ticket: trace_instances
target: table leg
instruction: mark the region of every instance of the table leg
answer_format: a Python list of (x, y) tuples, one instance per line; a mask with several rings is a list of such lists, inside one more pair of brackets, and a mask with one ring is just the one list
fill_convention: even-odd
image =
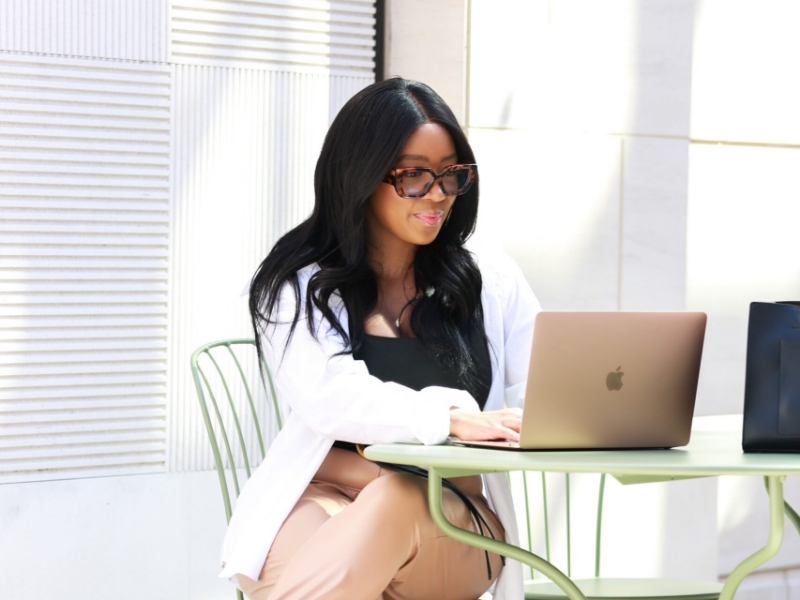
[[(787, 501), (784, 501), (784, 510), (786, 518), (790, 521), (796, 530), (799, 535), (800, 533), (800, 516)], [(764, 480), (768, 492), (768, 479), (765, 475)]]
[(536, 569), (550, 579), (567, 595), (570, 600), (586, 600), (585, 596), (575, 584), (563, 573), (549, 562), (534, 554), (512, 545), (480, 535), (457, 527), (451, 524), (445, 517), (442, 510), (442, 477), (434, 468), (430, 468), (428, 475), (428, 492), (429, 508), (432, 519), (442, 532), (459, 542), (511, 558)]
[(758, 567), (776, 555), (782, 543), (784, 528), (784, 507), (783, 488), (784, 476), (766, 476), (769, 497), (770, 515), (770, 533), (765, 546), (746, 559), (736, 567), (726, 580), (719, 598), (723, 600), (732, 600), (743, 579)]

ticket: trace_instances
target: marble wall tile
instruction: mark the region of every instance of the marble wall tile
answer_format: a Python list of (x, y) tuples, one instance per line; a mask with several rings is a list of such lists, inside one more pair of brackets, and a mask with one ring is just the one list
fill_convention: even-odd
[(552, 135), (524, 132), (471, 129), (470, 136), (481, 172), (481, 207), (478, 234), (483, 239), (498, 241), (518, 261), (542, 303), (547, 309), (617, 309), (619, 246), (620, 138), (606, 136)]
[(693, 45), (691, 137), (695, 139), (787, 144), (800, 144), (800, 78), (796, 77), (800, 69), (800, 4), (794, 0), (699, 0)]
[(470, 126), (503, 127), (582, 132), (624, 133), (684, 136), (688, 135), (694, 0), (616, 0), (602, 3), (589, 0), (552, 0), (548, 2), (517, 2), (511, 11), (499, 11), (487, 0), (476, 0), (472, 7), (470, 67)]
[(425, 0), (388, 0), (386, 9), (389, 25), (387, 29), (385, 77), (399, 76), (424, 82), (433, 88), (450, 106), (460, 123), (465, 124), (467, 100), (465, 92), (465, 73), (467, 61), (467, 3), (463, 0), (439, 0), (432, 2)]
[(497, 9), (497, 3), (490, 0), (472, 0), (470, 20), (469, 88), (469, 126), (503, 128), (529, 126), (534, 120), (533, 114), (545, 111), (547, 100), (548, 44), (549, 0), (507, 0), (502, 11)]
[(620, 294), (620, 307), (626, 310), (682, 310), (685, 304), (686, 248), (686, 198), (688, 182), (688, 156), (689, 144), (688, 140), (645, 137), (628, 137), (623, 140), (622, 251)]
[(800, 220), (800, 182), (795, 175), (800, 169), (800, 149), (693, 144), (690, 146), (687, 237), (687, 308), (706, 311), (709, 316), (703, 364), (698, 395), (698, 410), (702, 414), (721, 414), (741, 411), (743, 402), (747, 318), (750, 302), (800, 299), (800, 238), (797, 234), (797, 224)]

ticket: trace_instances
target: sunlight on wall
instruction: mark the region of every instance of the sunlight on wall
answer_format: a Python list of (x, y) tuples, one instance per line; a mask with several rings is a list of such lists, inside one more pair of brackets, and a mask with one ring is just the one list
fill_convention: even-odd
[(619, 231), (620, 149), (618, 139), (601, 136), (536, 134), (522, 131), (497, 131), (477, 129), (470, 131), (470, 137), (481, 171), (481, 209), (478, 233), (482, 238), (500, 241), (506, 250), (518, 261), (544, 306), (551, 309), (586, 308), (616, 309)]
[(676, 0), (644, 3), (628, 0), (598, 2), (590, 0), (562, 1), (533, 0), (506, 2), (507, 11), (497, 10), (496, 3), (485, 0), (473, 0), (470, 63), (469, 127), (495, 127), (551, 131), (685, 135), (688, 124), (691, 37), (694, 3)]
[[(698, 4), (692, 44), (691, 133), (687, 228), (687, 308), (707, 311), (709, 316), (698, 397), (701, 415), (742, 412), (749, 303), (753, 301), (800, 300), (800, 237), (796, 234), (800, 215), (800, 184), (796, 176), (800, 168), (800, 81), (792, 75), (800, 70), (800, 39), (797, 35), (800, 6), (795, 0), (701, 0)], [(719, 543), (719, 573), (724, 574), (758, 547), (768, 518), (766, 498), (761, 481), (755, 478), (720, 478), (718, 517)], [(782, 550), (767, 566), (768, 570), (796, 566), (800, 543), (794, 534), (786, 536)], [(799, 489), (789, 483), (785, 490), (787, 499), (796, 506)], [(731, 141), (741, 145), (712, 144)]]
[(800, 163), (800, 149), (762, 148), (696, 144), (691, 147), (691, 164), (689, 196), (688, 281), (694, 297), (700, 293), (704, 299), (712, 298), (716, 307), (732, 311), (741, 310), (741, 301), (758, 299), (753, 294), (768, 298), (789, 297), (798, 293), (800, 281), (800, 266), (797, 224), (800, 220), (800, 184), (796, 176)]
[(170, 447), (168, 465), (173, 471), (209, 468), (212, 462), (188, 368), (188, 356), (198, 345), (222, 338), (251, 336), (246, 299), (239, 294), (278, 237), (307, 217), (314, 203), (313, 172), (329, 122), (346, 99), (371, 82), (372, 77), (176, 65), (175, 70), (175, 98), (172, 250), (171, 356), (180, 358), (171, 364)]
[[(494, 1), (472, 0), (468, 129), (481, 172), (481, 208), (477, 236), (498, 241), (520, 264), (545, 309), (612, 310), (683, 309), (685, 289), (685, 234), (692, 40), (696, 2), (692, 0), (642, 1), (542, 0), (506, 2), (500, 11)], [(605, 519), (603, 575), (621, 576), (674, 575), (708, 579), (716, 576), (716, 483), (711, 480), (624, 487), (611, 480)], [(576, 527), (573, 540), (577, 575), (591, 575), (594, 547)], [(580, 529), (594, 529), (593, 513), (584, 506), (577, 513), (592, 516)], [(564, 534), (556, 532), (553, 552), (563, 551)], [(578, 492), (582, 504), (597, 493), (589, 487)], [(542, 538), (534, 536), (534, 549), (543, 552)], [(542, 522), (534, 530), (541, 535)]]
[[(719, 489), (720, 493), (718, 505), (719, 509), (718, 516), (718, 527), (720, 531), (733, 530), (745, 523), (751, 515), (754, 503), (764, 492), (751, 484), (753, 478), (739, 477), (728, 477), (720, 479)], [(761, 482), (756, 482), (760, 488)]]
[(750, 302), (795, 299), (800, 297), (800, 244), (796, 226), (800, 219), (800, 183), (795, 175), (800, 169), (800, 149), (693, 144), (690, 151), (690, 169), (687, 247), (687, 307), (709, 313), (703, 369), (698, 393), (704, 400), (702, 407), (705, 414), (741, 413), (743, 402), (747, 318)]
[[(698, 393), (704, 400), (701, 409), (706, 414), (735, 413), (743, 411), (748, 312), (751, 301), (797, 300), (800, 296), (800, 237), (796, 234), (800, 217), (800, 149), (757, 146), (693, 144), (690, 150), (690, 168), (687, 255), (687, 304), (690, 309), (705, 310), (709, 315), (703, 365)], [(766, 495), (760, 478), (720, 478), (718, 499), (719, 562), (720, 573), (729, 573), (736, 564), (757, 548), (767, 517)], [(771, 569), (797, 565), (797, 536), (787, 534), (783, 549), (769, 564)], [(786, 486), (786, 498), (795, 505), (799, 489)]]
[(800, 4), (794, 0), (704, 0), (698, 4), (694, 33), (691, 134), (693, 139), (788, 144), (798, 144), (800, 138), (800, 78), (788, 74), (797, 73), (800, 44), (797, 27), (800, 22)]

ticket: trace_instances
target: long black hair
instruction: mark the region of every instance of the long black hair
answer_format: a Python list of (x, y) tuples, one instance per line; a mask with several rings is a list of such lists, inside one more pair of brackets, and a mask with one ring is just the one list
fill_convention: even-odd
[[(365, 318), (378, 302), (377, 276), (367, 264), (366, 212), (370, 198), (392, 168), (408, 137), (424, 123), (438, 123), (451, 135), (460, 163), (475, 163), (474, 154), (452, 111), (438, 94), (425, 84), (400, 78), (392, 78), (368, 86), (350, 99), (338, 114), (326, 135), (314, 175), (315, 205), (310, 217), (280, 238), (256, 271), (251, 283), (249, 305), (258, 353), (261, 359), (261, 342), (268, 325), (275, 323), (274, 312), (284, 285), (290, 285), (295, 293), (295, 311), (288, 339), (292, 336), (300, 318), (301, 300), (305, 302), (307, 324), (313, 336), (316, 332), (315, 309), (344, 340), (345, 353), (359, 350), (363, 339)], [(445, 368), (455, 371), (473, 395), (480, 392), (469, 345), (470, 337), (487, 347), (480, 296), (482, 282), (480, 272), (471, 254), (462, 246), (475, 229), (478, 208), (479, 188), (477, 179), (468, 192), (458, 197), (434, 242), (417, 248), (413, 265), (416, 290), (424, 292), (412, 307), (409, 326), (424, 345), (435, 353), (438, 362)], [(328, 303), (334, 293), (340, 295), (349, 318), (346, 331)], [(298, 270), (315, 263), (320, 268), (310, 277), (304, 299), (300, 297)]]

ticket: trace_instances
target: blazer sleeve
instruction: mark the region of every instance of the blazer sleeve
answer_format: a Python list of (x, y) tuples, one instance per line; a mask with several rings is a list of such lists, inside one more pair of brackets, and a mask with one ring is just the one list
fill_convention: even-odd
[(541, 307), (522, 271), (509, 256), (503, 269), (504, 309), (503, 322), (505, 369), (505, 405), (509, 407), (523, 407), (535, 319)]
[[(401, 442), (435, 444), (443, 442), (450, 431), (450, 409), (454, 407), (478, 411), (477, 403), (468, 392), (436, 386), (427, 387), (419, 392), (396, 383), (382, 381), (370, 375), (363, 361), (355, 360), (351, 354), (338, 355), (344, 348), (343, 339), (325, 322), (315, 320), (316, 338), (309, 330), (305, 314), (305, 304), (301, 301), (301, 317), (290, 339), (289, 333), (295, 307), (294, 290), (287, 284), (283, 290), (273, 320), (278, 322), (268, 328), (262, 348), (267, 363), (273, 371), (281, 400), (291, 408), (290, 418), (299, 418), (314, 432), (329, 439), (368, 444)], [(300, 290), (303, 298), (309, 275), (300, 272)], [(347, 317), (341, 305), (338, 310), (339, 323), (347, 324)]]

